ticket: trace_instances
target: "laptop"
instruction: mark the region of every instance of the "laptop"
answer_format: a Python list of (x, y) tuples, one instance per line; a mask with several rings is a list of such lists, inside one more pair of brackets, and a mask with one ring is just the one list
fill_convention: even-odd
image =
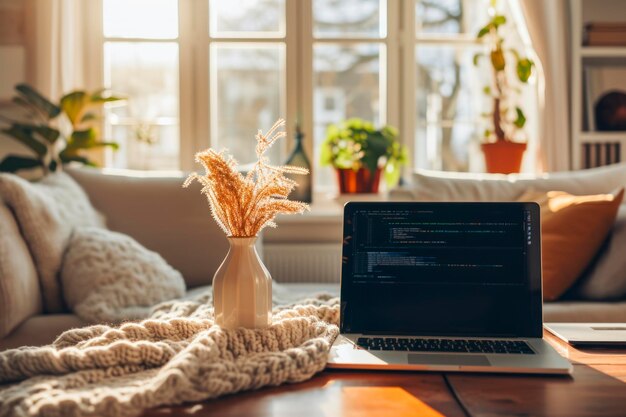
[(559, 338), (575, 346), (585, 346), (589, 347), (598, 346), (626, 346), (626, 323), (546, 323), (545, 328)]
[(340, 334), (330, 351), (328, 367), (356, 369), (493, 372), (551, 374), (570, 374), (573, 368), (569, 362), (558, 354), (542, 337), (541, 257), (539, 207), (534, 203), (426, 203), (404, 202), (348, 202), (344, 208), (343, 252), (341, 278)]

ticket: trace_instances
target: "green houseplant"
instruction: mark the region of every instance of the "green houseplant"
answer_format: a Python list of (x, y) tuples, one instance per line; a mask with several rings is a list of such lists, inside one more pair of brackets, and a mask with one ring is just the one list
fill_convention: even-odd
[(341, 193), (377, 193), (381, 173), (384, 169), (384, 176), (388, 186), (393, 187), (398, 183), (401, 172), (400, 168), (407, 162), (407, 149), (397, 141), (398, 130), (391, 126), (385, 126), (379, 129), (374, 128), (373, 123), (356, 118), (352, 118), (336, 125), (330, 125), (327, 130), (327, 136), (321, 147), (320, 161), (323, 166), (331, 165), (336, 169), (339, 186)]
[(517, 50), (505, 47), (505, 40), (500, 30), (506, 23), (506, 17), (495, 12), (495, 0), (491, 1), (490, 18), (487, 24), (478, 31), (477, 38), (485, 42), (489, 49), (489, 53), (479, 53), (474, 56), (474, 65), (478, 65), (481, 56), (488, 56), (492, 79), (490, 85), (485, 86), (483, 90), (492, 100), (492, 111), (486, 114), (490, 119), (491, 125), (485, 132), (485, 142), (481, 145), (485, 158), (487, 171), (493, 173), (511, 173), (520, 171), (522, 159), (527, 146), (526, 142), (518, 142), (513, 139), (524, 128), (526, 121), (525, 113), (519, 105), (514, 104), (515, 94), (520, 90), (516, 83), (526, 84), (533, 72), (534, 64), (529, 58), (521, 56)]
[(15, 172), (23, 169), (42, 168), (45, 174), (56, 171), (63, 164), (75, 161), (89, 165), (96, 165), (81, 151), (102, 147), (118, 148), (117, 143), (101, 141), (95, 124), (98, 119), (98, 110), (104, 103), (124, 100), (123, 98), (112, 95), (107, 90), (99, 90), (94, 92), (74, 91), (63, 96), (58, 103), (53, 103), (36, 90), (25, 84), (19, 84), (15, 87), (16, 95), (12, 100), (21, 110), (20, 114), (10, 116), (4, 115), (0, 116), (1, 132), (24, 145), (33, 152), (33, 156), (25, 156), (9, 155), (0, 162), (0, 172)]

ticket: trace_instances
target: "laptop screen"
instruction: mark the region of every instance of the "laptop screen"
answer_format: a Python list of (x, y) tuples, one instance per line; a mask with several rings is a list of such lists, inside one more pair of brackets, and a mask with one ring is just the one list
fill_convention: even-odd
[(540, 234), (538, 205), (530, 203), (362, 203), (352, 202), (345, 205), (341, 300), (341, 332), (346, 333), (450, 336), (542, 337), (541, 295)]

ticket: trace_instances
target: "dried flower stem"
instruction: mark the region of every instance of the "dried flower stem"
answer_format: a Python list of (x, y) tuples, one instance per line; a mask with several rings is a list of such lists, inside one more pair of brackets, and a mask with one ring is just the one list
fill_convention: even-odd
[(237, 163), (232, 157), (210, 149), (197, 153), (195, 160), (205, 166), (205, 175), (194, 173), (190, 174), (182, 186), (187, 188), (195, 179), (203, 185), (202, 191), (207, 197), (212, 215), (220, 227), (229, 237), (247, 237), (256, 236), (265, 226), (276, 227), (274, 220), (277, 214), (292, 214), (301, 213), (310, 208), (306, 203), (287, 200), (289, 193), (297, 186), (296, 182), (288, 178), (284, 174), (308, 175), (308, 170), (300, 167), (270, 165), (265, 153), (277, 140), (286, 136), (285, 132), (279, 129), (285, 125), (284, 120), (280, 119), (264, 134), (259, 130), (256, 136), (256, 149), (257, 161), (251, 171), (244, 177), (237, 169)]

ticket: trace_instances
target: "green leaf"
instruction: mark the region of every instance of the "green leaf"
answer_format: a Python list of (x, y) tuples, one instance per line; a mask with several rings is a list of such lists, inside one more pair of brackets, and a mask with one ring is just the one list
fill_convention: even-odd
[(61, 107), (63, 111), (67, 116), (74, 127), (77, 124), (89, 103), (89, 98), (86, 92), (82, 91), (74, 91), (63, 96), (60, 101)]
[(516, 108), (516, 118), (513, 123), (518, 128), (523, 128), (526, 122), (526, 118), (521, 108), (517, 107)]
[(13, 155), (9, 155), (3, 159), (0, 163), (0, 172), (10, 172), (12, 173), (24, 169), (31, 169), (37, 167), (41, 167), (43, 163), (39, 160), (34, 158), (17, 156)]
[(517, 76), (521, 82), (526, 83), (532, 74), (533, 62), (527, 58), (523, 58), (518, 60), (517, 65)]
[(119, 144), (115, 142), (94, 142), (86, 148), (84, 149), (89, 149), (103, 147), (109, 147), (115, 150), (119, 149)]
[(87, 158), (83, 156), (75, 155), (68, 155), (62, 152), (61, 152), (59, 156), (62, 162), (62, 163), (66, 164), (72, 162), (77, 162), (90, 166), (96, 166), (96, 164), (91, 161)]
[(96, 91), (91, 95), (90, 100), (93, 103), (103, 103), (119, 101), (125, 101), (127, 97), (118, 96), (114, 96), (110, 90), (106, 89), (101, 89)]
[(401, 170), (398, 165), (398, 164), (391, 160), (389, 160), (385, 168), (384, 175), (385, 180), (389, 188), (395, 187), (399, 181), (401, 174)]
[(54, 128), (48, 126), (42, 125), (32, 127), (35, 133), (36, 133), (46, 141), (51, 144), (54, 144), (60, 135), (60, 131)]
[(506, 17), (502, 15), (497, 15), (492, 18), (492, 23), (497, 29), (497, 27), (502, 25), (506, 23)]
[(50, 119), (57, 117), (61, 111), (60, 107), (56, 105), (51, 102), (37, 91), (26, 84), (18, 84), (15, 88), (22, 96), (27, 102), (31, 104), (35, 107), (43, 112)]
[(361, 160), (363, 166), (372, 172), (375, 172), (378, 167), (378, 162), (379, 158), (372, 154), (368, 154), (366, 153)]
[(97, 131), (93, 128), (89, 128), (85, 130), (77, 130), (72, 133), (68, 142), (68, 147), (75, 149), (85, 149), (91, 146), (95, 142), (97, 137)]
[(40, 157), (43, 157), (47, 152), (47, 146), (39, 141), (33, 137), (33, 133), (35, 126), (19, 124), (15, 123), (11, 127), (7, 129), (3, 129), (2, 132), (12, 137), (32, 150)]
[(492, 26), (490, 25), (492, 24), (487, 24), (487, 25), (480, 29), (477, 35), (478, 40), (479, 39), (483, 37), (489, 33)]
[(477, 53), (473, 55), (473, 64), (474, 66), (478, 66), (479, 63), (479, 59), (485, 54), (481, 53)]
[(89, 112), (83, 115), (80, 121), (80, 123), (97, 120), (98, 118), (96, 114)]

